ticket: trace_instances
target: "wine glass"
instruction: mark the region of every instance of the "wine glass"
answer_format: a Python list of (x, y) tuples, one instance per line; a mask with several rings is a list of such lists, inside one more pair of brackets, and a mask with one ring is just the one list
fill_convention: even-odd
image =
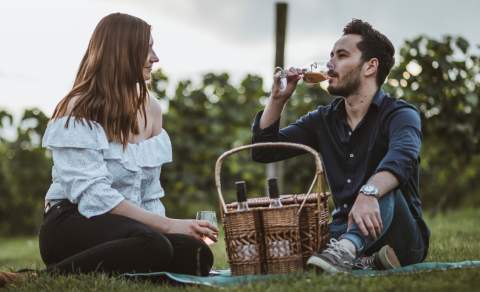
[[(216, 215), (215, 211), (198, 211), (196, 215), (196, 219), (199, 220), (204, 220), (209, 222), (209, 223), (217, 228), (218, 228), (217, 218)], [(209, 238), (210, 237), (204, 236), (203, 236), (203, 240), (208, 246), (214, 243), (216, 243)]]
[(329, 68), (328, 67), (328, 61), (316, 61), (318, 62), (314, 62), (302, 67), (301, 68), (303, 72), (303, 80), (306, 84), (313, 85), (319, 84), (321, 82), (329, 79), (328, 72)]
[[(328, 61), (323, 60), (311, 63), (299, 68), (302, 70), (302, 78), (305, 83), (309, 85), (316, 85), (321, 82), (329, 79), (328, 72), (329, 68), (328, 67)], [(280, 91), (282, 91), (286, 88), (287, 82), (287, 75), (286, 70), (280, 67), (275, 67), (275, 73), (280, 72)]]
[(280, 91), (284, 91), (287, 85), (287, 75), (285, 69), (284, 69), (281, 67), (276, 67), (274, 72), (275, 74), (279, 72), (280, 72), (280, 80), (279, 87)]

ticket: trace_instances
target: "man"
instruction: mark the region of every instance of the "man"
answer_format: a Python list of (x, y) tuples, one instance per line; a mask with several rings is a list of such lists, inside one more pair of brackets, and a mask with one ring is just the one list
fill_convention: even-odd
[[(387, 96), (381, 88), (394, 63), (394, 47), (388, 39), (366, 22), (355, 19), (345, 26), (343, 35), (334, 45), (328, 65), (328, 92), (338, 98), (328, 105), (319, 107), (285, 128), (279, 130), (279, 121), (282, 110), (302, 76), (302, 70), (290, 68), (287, 73), (287, 84), (285, 90), (280, 90), (280, 73), (276, 73), (271, 95), (264, 110), (257, 115), (252, 128), (254, 143), (279, 141), (306, 144), (322, 154), (335, 205), (330, 231), (332, 238), (326, 249), (309, 258), (308, 264), (328, 272), (339, 272), (350, 271), (355, 264), (371, 264), (375, 261), (374, 268), (393, 268), (423, 261), (427, 254), (430, 231), (423, 220), (418, 184), (419, 156), (421, 141), (421, 127), (419, 114), (415, 108), (406, 102)], [(272, 162), (304, 153), (300, 151), (260, 148), (252, 152), (253, 160), (261, 162)]]

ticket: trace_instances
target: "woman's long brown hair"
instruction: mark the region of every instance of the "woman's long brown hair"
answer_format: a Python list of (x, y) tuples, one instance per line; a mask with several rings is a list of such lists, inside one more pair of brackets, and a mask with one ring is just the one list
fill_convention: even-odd
[[(146, 127), (147, 121), (145, 106), (148, 97), (146, 83), (143, 76), (143, 71), (148, 54), (151, 28), (146, 22), (136, 17), (119, 13), (114, 13), (103, 18), (96, 27), (91, 38), (86, 52), (82, 60), (72, 89), (57, 105), (51, 119), (56, 119), (68, 115), (68, 119), (64, 127), (68, 127), (69, 119), (73, 117), (82, 123), (86, 121), (91, 128), (91, 121), (95, 121), (102, 125), (109, 140), (121, 143), (126, 147), (130, 133), (139, 134), (139, 128), (137, 117), (139, 112), (143, 115)], [(69, 102), (75, 97), (75, 104), (71, 111), (67, 113)]]

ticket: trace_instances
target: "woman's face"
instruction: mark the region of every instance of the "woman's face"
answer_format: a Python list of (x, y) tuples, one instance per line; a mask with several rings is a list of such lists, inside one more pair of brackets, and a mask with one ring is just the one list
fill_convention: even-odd
[(151, 79), (151, 73), (153, 64), (159, 61), (159, 60), (154, 50), (153, 49), (153, 39), (154, 38), (150, 37), (149, 46), (149, 50), (145, 65), (144, 64), (143, 72), (143, 76), (146, 81)]

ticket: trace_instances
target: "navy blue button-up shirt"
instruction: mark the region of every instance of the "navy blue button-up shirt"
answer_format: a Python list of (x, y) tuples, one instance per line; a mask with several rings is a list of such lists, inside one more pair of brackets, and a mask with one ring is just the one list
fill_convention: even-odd
[[(421, 214), (421, 204), (418, 185), (419, 155), (421, 143), (421, 122), (419, 114), (415, 107), (402, 100), (391, 98), (380, 89), (375, 95), (366, 115), (354, 130), (347, 123), (344, 99), (338, 98), (328, 105), (319, 107), (283, 129), (279, 129), (279, 120), (265, 129), (259, 129), (259, 122), (263, 111), (257, 114), (252, 128), (253, 134), (253, 143), (264, 142), (291, 142), (307, 145), (315, 149), (321, 154), (336, 207), (346, 206), (347, 210), (353, 205), (360, 189), (368, 180), (374, 174), (381, 171), (389, 171), (401, 182), (399, 187), (404, 195), (414, 216), (424, 224)], [(273, 149), (261, 148), (252, 149), (253, 160), (261, 162), (270, 162), (282, 160), (305, 153), (301, 150), (278, 148)]]

